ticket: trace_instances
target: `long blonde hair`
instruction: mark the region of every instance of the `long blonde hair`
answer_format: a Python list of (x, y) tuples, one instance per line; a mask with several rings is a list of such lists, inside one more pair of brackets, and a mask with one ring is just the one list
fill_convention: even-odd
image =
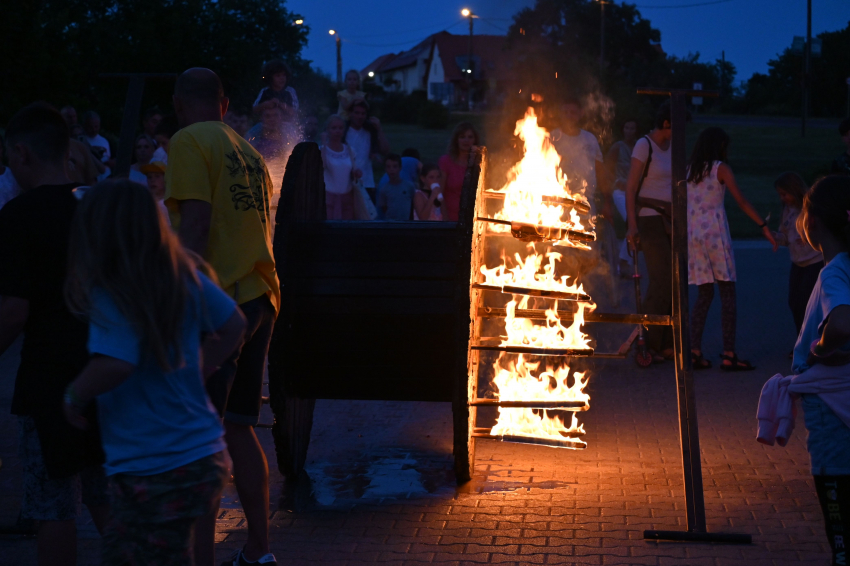
[(149, 190), (140, 184), (124, 179), (99, 183), (87, 191), (76, 211), (71, 230), (67, 278), (65, 284), (65, 298), (71, 312), (87, 317), (93, 316), (92, 292), (96, 288), (106, 291), (121, 313), (129, 320), (141, 339), (141, 351), (167, 372), (180, 366), (184, 361), (181, 349), (182, 325), (190, 295), (188, 284), (200, 285), (194, 262), (182, 248), (176, 236), (172, 233)]

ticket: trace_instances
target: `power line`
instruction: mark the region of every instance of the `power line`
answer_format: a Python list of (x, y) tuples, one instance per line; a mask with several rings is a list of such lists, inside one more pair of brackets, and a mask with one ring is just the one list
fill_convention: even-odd
[(501, 32), (506, 34), (507, 32), (508, 31), (486, 19), (479, 16), (479, 20), (493, 28)]
[(446, 25), (452, 25), (450, 24), (432, 24), (426, 26), (408, 30), (402, 31), (398, 31), (390, 33), (384, 34), (374, 34), (355, 36), (345, 36), (354, 39), (366, 39), (376, 37), (388, 37), (408, 34), (430, 29), (437, 27), (443, 27)]
[(734, 0), (712, 0), (714, 1), (677, 5), (637, 5), (636, 8), (647, 9), (671, 9), (686, 8), (703, 6), (727, 3)]
[[(342, 39), (343, 42), (358, 46), (369, 47), (392, 47), (408, 45), (412, 43), (417, 43), (422, 41), (422, 39), (409, 40), (404, 42), (387, 44), (367, 44), (350, 41), (344, 37)], [(465, 22), (467, 20), (463, 19), (445, 28), (444, 27), (444, 31), (455, 27), (460, 24)]]

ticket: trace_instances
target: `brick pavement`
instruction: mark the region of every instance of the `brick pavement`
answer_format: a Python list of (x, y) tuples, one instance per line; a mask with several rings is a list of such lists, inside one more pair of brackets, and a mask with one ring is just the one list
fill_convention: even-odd
[[(774, 372), (786, 370), (793, 328), (785, 303), (788, 253), (773, 255), (761, 247), (743, 245), (736, 250), (739, 272), (739, 351), (761, 367), (756, 373), (724, 375), (717, 368), (696, 374), (706, 508), (709, 531), (752, 533), (755, 542), (748, 546), (643, 541), (642, 530), (684, 528), (684, 504), (673, 373), (670, 364), (639, 371), (631, 361), (597, 360), (591, 364), (591, 410), (583, 414), (589, 448), (580, 452), (479, 440), (475, 480), (456, 490), (451, 473), (451, 410), (449, 404), (421, 403), (319, 401), (308, 463), (312, 495), (295, 511), (277, 510), (277, 489), (273, 489), (272, 546), (281, 564), (571, 564), (730, 565), (829, 564), (829, 557), (819, 509), (809, 474), (802, 424), (786, 448), (766, 447), (755, 442), (755, 409), (761, 385)], [(5, 414), (0, 415), (0, 455), (5, 463), (0, 472), (0, 520), (7, 524), (18, 513), (14, 489), (21, 474), (16, 464), (12, 420)], [(219, 519), (219, 555), (222, 559), (243, 543), (247, 529), (231, 489)], [(0, 551), (6, 560), (30, 565), (33, 541), (0, 537)], [(97, 536), (83, 520), (80, 564), (97, 564)], [(706, 331), (705, 350), (713, 355), (720, 351), (719, 309), (714, 305)], [(0, 359), (0, 404), (8, 408), (13, 352)], [(596, 328), (592, 334), (622, 334), (627, 328)], [(268, 430), (258, 432), (270, 455), (274, 450)], [(607, 349), (617, 339), (601, 340)], [(280, 476), (272, 469), (274, 488)]]

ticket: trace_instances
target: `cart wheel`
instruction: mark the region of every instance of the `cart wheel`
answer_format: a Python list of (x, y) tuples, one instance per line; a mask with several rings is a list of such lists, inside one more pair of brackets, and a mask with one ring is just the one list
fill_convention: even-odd
[(648, 350), (644, 347), (637, 347), (635, 354), (635, 361), (638, 366), (642, 368), (649, 367), (652, 363), (652, 356)]

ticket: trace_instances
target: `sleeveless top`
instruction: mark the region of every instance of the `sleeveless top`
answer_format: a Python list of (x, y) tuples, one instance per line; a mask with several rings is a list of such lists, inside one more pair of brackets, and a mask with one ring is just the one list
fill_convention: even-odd
[[(421, 219), (418, 216), (414, 207), (413, 215), (413, 219), (416, 221), (420, 220), (437, 221), (442, 221), (442, 206), (440, 207), (432, 206), (431, 212), (429, 218)], [(417, 190), (416, 193), (420, 193), (427, 198), (431, 197), (422, 190)]]
[(334, 151), (329, 147), (325, 145), (326, 160), (324, 164), (324, 179), (326, 192), (334, 194), (346, 194), (351, 191), (352, 187), (351, 183), (352, 161), (351, 151), (348, 145), (343, 144), (343, 149), (339, 152)]

